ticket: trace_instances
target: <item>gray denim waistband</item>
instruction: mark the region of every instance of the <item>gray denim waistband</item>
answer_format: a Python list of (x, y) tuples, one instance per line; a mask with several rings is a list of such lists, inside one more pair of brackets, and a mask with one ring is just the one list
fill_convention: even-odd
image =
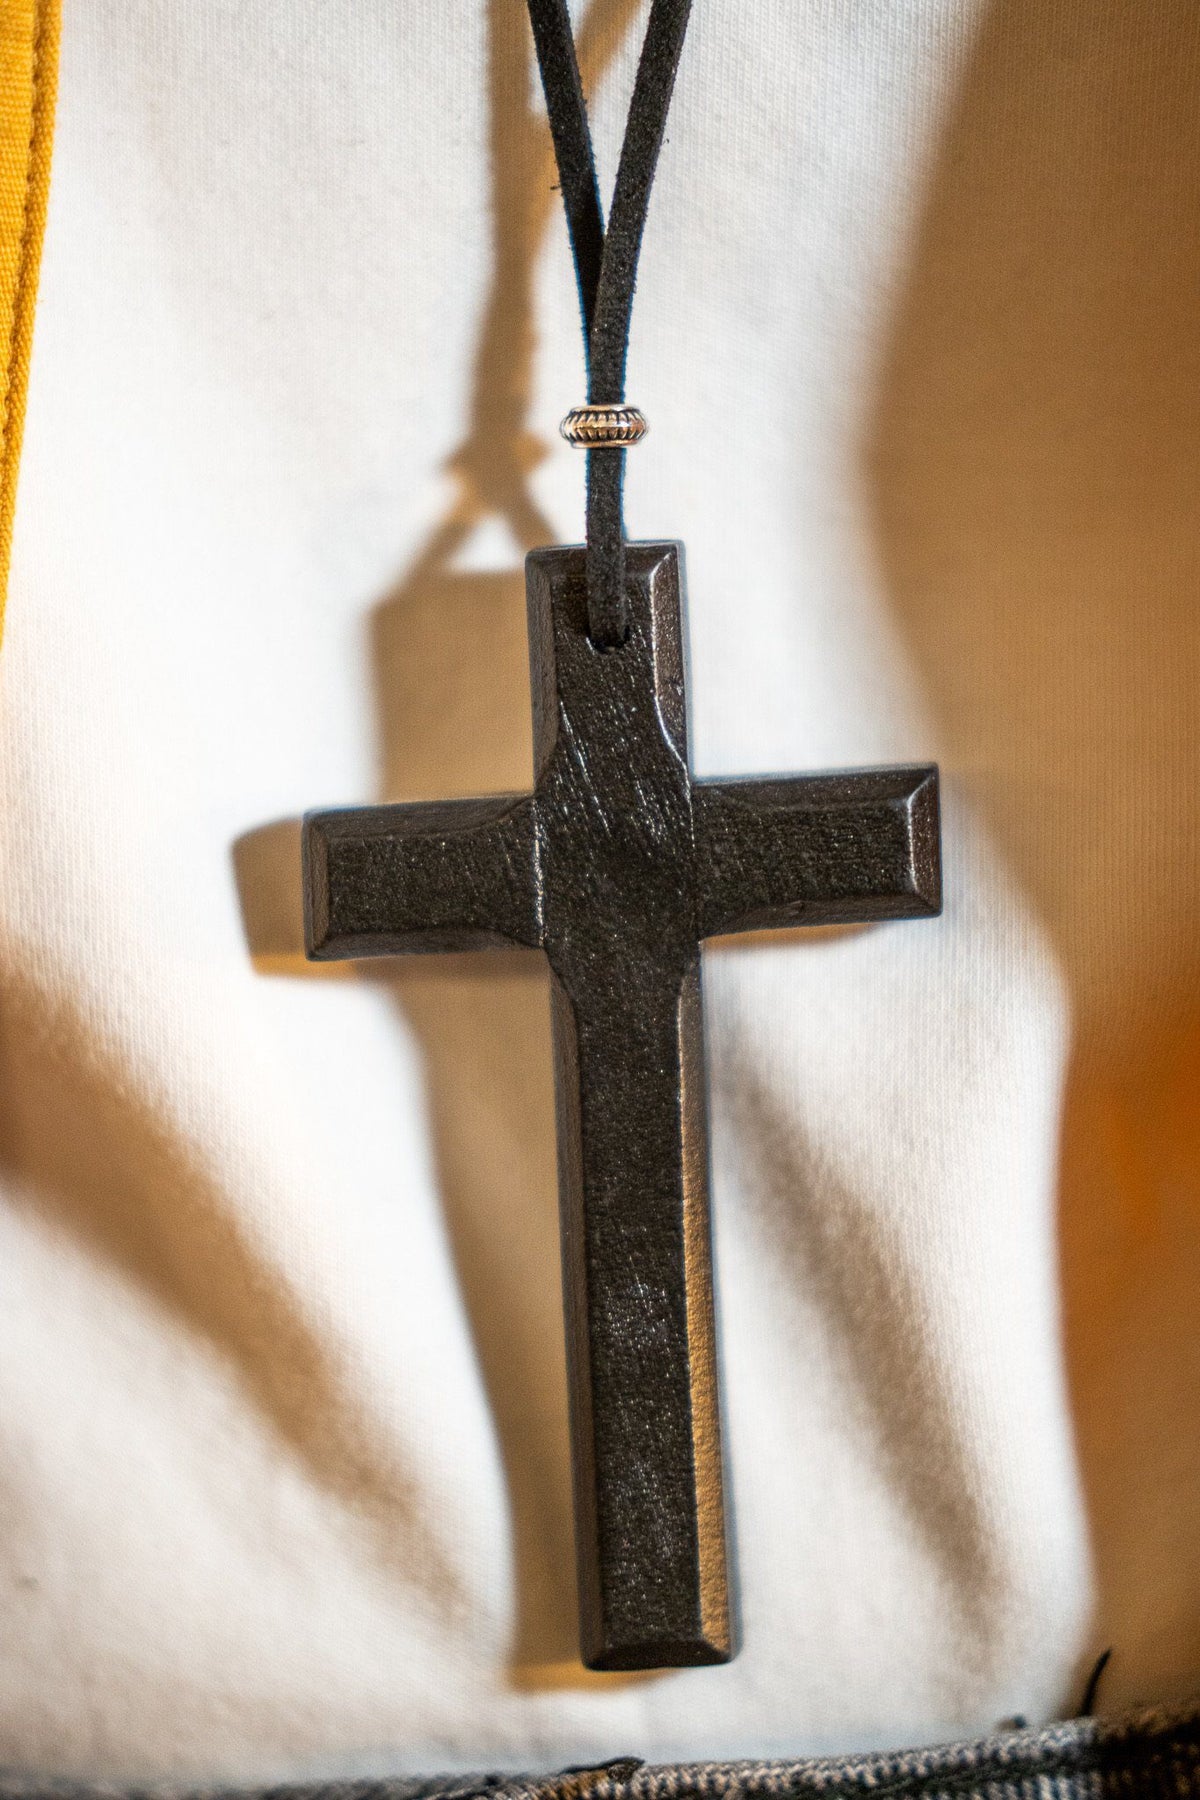
[(0, 1773), (0, 1800), (585, 1800), (758, 1800), (851, 1800), (851, 1796), (915, 1796), (935, 1800), (1107, 1800), (1111, 1797), (1147, 1796), (1149, 1800), (1200, 1800), (1200, 1709), (1142, 1713), (1119, 1720), (1084, 1718), (1039, 1729), (1001, 1732), (975, 1740), (909, 1751), (794, 1761), (752, 1761), (651, 1766), (623, 1757), (600, 1766), (529, 1776), (500, 1775), (319, 1781), (251, 1787), (160, 1784), (128, 1787), (9, 1772)]

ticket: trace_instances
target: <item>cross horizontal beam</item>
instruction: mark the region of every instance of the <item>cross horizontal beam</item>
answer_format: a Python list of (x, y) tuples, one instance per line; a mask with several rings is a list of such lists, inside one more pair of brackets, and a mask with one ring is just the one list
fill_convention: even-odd
[[(935, 915), (941, 903), (937, 853), (937, 770), (922, 765), (813, 776), (693, 782), (691, 796), (698, 901), (697, 938), (819, 924), (865, 923)], [(310, 958), (324, 960), (544, 944), (535, 795), (499, 795), (488, 799), (390, 805), (310, 814), (305, 820), (306, 938)]]
[(534, 811), (531, 796), (502, 795), (488, 798), (340, 810), (307, 815), (303, 832), (306, 948), (311, 959), (326, 960), (514, 946), (540, 947), (542, 932)]
[(811, 925), (865, 923), (935, 915), (941, 903), (938, 845), (938, 784), (936, 768), (922, 765), (796, 777), (695, 782), (691, 792), (697, 861), (698, 926), (701, 937)]

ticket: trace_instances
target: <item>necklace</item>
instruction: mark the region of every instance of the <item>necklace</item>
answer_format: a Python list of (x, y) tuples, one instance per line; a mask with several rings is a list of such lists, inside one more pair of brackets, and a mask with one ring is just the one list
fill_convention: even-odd
[(732, 1655), (711, 1264), (700, 941), (740, 931), (931, 916), (941, 908), (937, 770), (931, 766), (769, 779), (694, 780), (688, 767), (681, 545), (627, 542), (621, 514), (625, 452), (645, 434), (645, 419), (625, 402), (625, 366), (638, 254), (691, 0), (653, 0), (606, 229), (566, 0), (528, 0), (578, 281), (589, 377), (587, 403), (567, 414), (562, 434), (587, 452), (587, 546), (537, 549), (526, 560), (536, 780), (531, 794), (310, 813), (304, 827), (306, 950), (318, 960), (519, 945), (543, 950), (552, 971), (561, 1220), (583, 1661), (595, 1669), (634, 1669), (724, 1662)]

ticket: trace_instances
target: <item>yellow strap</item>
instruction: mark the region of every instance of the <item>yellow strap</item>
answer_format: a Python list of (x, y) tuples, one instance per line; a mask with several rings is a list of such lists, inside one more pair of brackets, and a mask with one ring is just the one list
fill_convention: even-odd
[(0, 0), (0, 345), (5, 346), (0, 391), (0, 626), (7, 589), (18, 469), (24, 420), (35, 303), (49, 181), (59, 43), (59, 0)]

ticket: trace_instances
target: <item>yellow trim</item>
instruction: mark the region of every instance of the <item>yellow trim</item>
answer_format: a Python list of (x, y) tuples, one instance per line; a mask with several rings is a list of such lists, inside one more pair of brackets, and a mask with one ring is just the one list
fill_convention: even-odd
[(0, 627), (7, 586), (38, 277), (48, 192), (58, 63), (60, 0), (0, 0), (0, 342), (7, 345), (0, 395)]

